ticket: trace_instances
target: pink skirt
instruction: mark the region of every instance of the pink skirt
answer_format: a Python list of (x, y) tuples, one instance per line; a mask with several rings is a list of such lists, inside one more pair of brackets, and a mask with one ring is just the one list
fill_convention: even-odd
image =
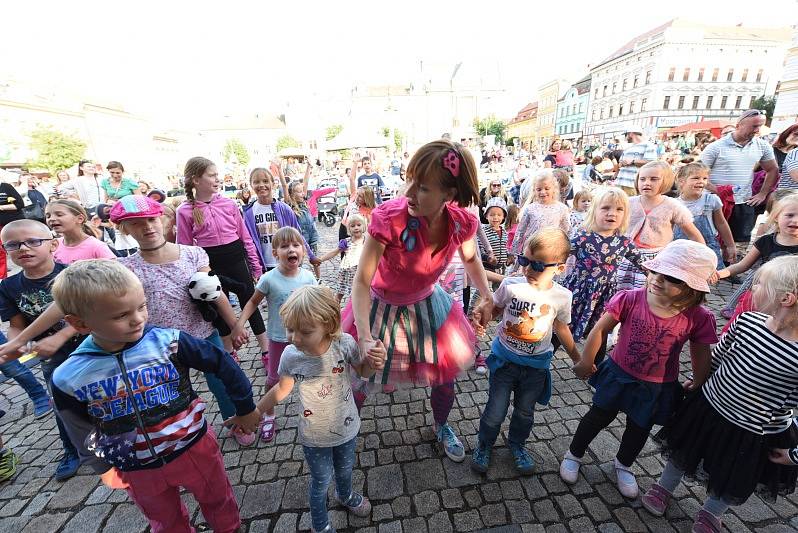
[[(412, 383), (418, 385), (435, 385), (452, 382), (462, 371), (473, 366), (476, 340), (473, 327), (464, 314), (462, 305), (454, 300), (437, 284), (431, 295), (421, 301), (405, 305), (395, 305), (376, 297), (372, 292), (372, 305), (370, 311), (371, 335), (385, 344), (387, 355), (385, 367), (371, 378), (372, 382), (387, 384)], [(344, 309), (342, 317), (342, 330), (357, 338), (351, 302)]]

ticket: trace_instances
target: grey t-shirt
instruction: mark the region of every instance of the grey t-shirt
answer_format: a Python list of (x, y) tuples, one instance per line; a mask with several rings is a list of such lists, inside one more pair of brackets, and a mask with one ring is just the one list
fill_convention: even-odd
[(351, 381), (354, 376), (354, 371), (350, 365), (360, 363), (362, 359), (358, 345), (351, 335), (344, 333), (340, 338), (332, 342), (327, 352), (320, 356), (312, 356), (300, 351), (293, 344), (286, 347), (281, 357), (278, 370), (279, 376), (293, 377), (298, 388), (301, 410), (299, 420), (299, 436), (303, 445), (311, 447), (332, 447), (346, 443), (357, 435), (360, 427), (360, 421), (352, 392)]

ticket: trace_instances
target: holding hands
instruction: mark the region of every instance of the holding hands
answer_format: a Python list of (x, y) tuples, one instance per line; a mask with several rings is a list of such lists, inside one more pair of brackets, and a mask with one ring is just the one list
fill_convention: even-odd
[(258, 430), (261, 418), (261, 413), (257, 408), (246, 415), (239, 415), (233, 416), (224, 421), (224, 426), (232, 429), (232, 431), (239, 431), (248, 434), (250, 434)]
[(362, 354), (364, 354), (364, 360), (373, 370), (380, 370), (384, 368), (387, 352), (386, 348), (381, 340), (367, 339), (363, 339), (360, 343), (360, 349)]

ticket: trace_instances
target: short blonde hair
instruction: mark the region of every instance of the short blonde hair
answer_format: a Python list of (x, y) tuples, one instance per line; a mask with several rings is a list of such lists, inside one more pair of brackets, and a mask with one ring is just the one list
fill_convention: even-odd
[(652, 161), (647, 163), (640, 168), (636, 179), (635, 180), (635, 187), (639, 192), (639, 177), (643, 170), (648, 169), (657, 169), (661, 171), (660, 177), (662, 181), (658, 194), (666, 194), (672, 189), (675, 179), (673, 171), (670, 165), (663, 161)]
[(779, 232), (777, 220), (783, 210), (790, 205), (798, 205), (798, 193), (791, 193), (774, 203), (767, 220), (769, 225), (773, 230), (774, 234)]
[(560, 185), (552, 169), (547, 168), (545, 169), (541, 169), (532, 179), (532, 189), (530, 190), (524, 203), (525, 206), (533, 202), (533, 198), (535, 197), (534, 188), (540, 183), (550, 181), (556, 186), (554, 188), (557, 199), (559, 199)]
[(532, 252), (541, 249), (549, 250), (559, 261), (564, 263), (567, 260), (571, 250), (570, 241), (567, 234), (562, 230), (558, 228), (543, 228), (532, 234), (527, 240), (524, 246), (524, 251)]
[(582, 226), (586, 231), (593, 232), (597, 231), (596, 224), (596, 212), (602, 204), (607, 201), (611, 201), (616, 205), (621, 205), (624, 209), (623, 218), (617, 232), (622, 235), (627, 230), (630, 220), (630, 211), (628, 195), (621, 188), (612, 186), (599, 188), (594, 191), (593, 199), (583, 221)]
[(133, 288), (142, 286), (140, 281), (134, 273), (115, 260), (109, 259), (88, 259), (74, 262), (56, 276), (53, 283), (51, 291), (54, 300), (65, 314), (84, 318), (93, 313), (102, 312), (94, 306), (98, 298), (109, 294), (114, 296), (121, 297)]
[(349, 228), (351, 223), (355, 221), (359, 221), (362, 225), (365, 231), (368, 224), (366, 218), (358, 213), (353, 213), (349, 215), (346, 225), (347, 231)]
[(289, 243), (298, 243), (304, 247), (304, 240), (300, 232), (296, 228), (289, 226), (285, 226), (278, 229), (272, 237), (272, 248), (275, 250), (284, 244)]
[(280, 307), (279, 314), (284, 326), (291, 330), (298, 330), (303, 325), (313, 324), (323, 326), (327, 334), (332, 338), (337, 338), (341, 336), (341, 320), (340, 305), (336, 296), (329, 287), (317, 285), (307, 285), (294, 290), (285, 303)]
[(768, 301), (777, 302), (783, 294), (789, 293), (798, 295), (798, 257), (790, 255), (776, 257), (763, 265), (757, 270), (754, 278), (754, 282), (759, 284), (764, 291)]

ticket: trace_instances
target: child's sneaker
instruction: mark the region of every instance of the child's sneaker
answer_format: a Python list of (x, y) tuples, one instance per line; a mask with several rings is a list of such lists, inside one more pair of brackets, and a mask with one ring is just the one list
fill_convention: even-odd
[(241, 431), (234, 431), (233, 436), (237, 443), (242, 447), (248, 447), (253, 445), (257, 439), (257, 433), (254, 432), (249, 434), (245, 433)]
[(328, 524), (324, 529), (320, 530), (316, 530), (311, 527), (311, 533), (336, 533), (336, 531), (332, 526), (331, 524)]
[(639, 493), (639, 488), (634, 474), (630, 468), (620, 463), (616, 458), (614, 462), (615, 466), (618, 491), (625, 497), (631, 499), (636, 499)]
[(397, 390), (397, 387), (393, 384), (386, 384), (382, 386), (383, 392), (383, 393), (387, 394), (391, 394)]
[(268, 443), (273, 441), (276, 432), (275, 421), (274, 417), (267, 416), (263, 418), (261, 427), (260, 432), (261, 438), (263, 441)]
[(463, 444), (456, 435), (450, 425), (448, 423), (440, 426), (436, 427), (436, 435), (438, 442), (442, 443), (446, 454), (453, 462), (462, 462), (465, 458), (465, 450)]
[(651, 487), (641, 498), (641, 502), (642, 506), (655, 516), (662, 516), (664, 515), (672, 494), (659, 484), (655, 483)]
[(581, 459), (576, 457), (568, 449), (561, 463), (559, 472), (562, 480), (569, 484), (575, 484), (577, 481), (579, 472), (581, 465)]
[(485, 375), (488, 370), (486, 359), (483, 355), (478, 355), (475, 360), (475, 370), (477, 374), (481, 375)]
[(491, 448), (486, 446), (480, 441), (477, 445), (472, 454), (471, 461), (471, 469), (479, 473), (484, 473), (488, 470), (491, 458), (492, 450)]
[(18, 461), (18, 457), (11, 449), (5, 449), (0, 456), (0, 482), (3, 482), (12, 478), (16, 472), (16, 468)]
[(65, 451), (62, 458), (57, 467), (54, 476), (57, 481), (64, 481), (76, 475), (77, 472), (80, 466), (80, 461), (79, 457), (71, 452)]
[(721, 533), (722, 529), (722, 520), (706, 510), (702, 509), (697, 514), (692, 529), (692, 533)]
[(517, 472), (523, 475), (531, 475), (534, 469), (535, 465), (534, 459), (532, 457), (524, 447), (512, 444), (510, 444), (509, 447), (513, 456)]
[(337, 493), (335, 495), (336, 500), (350, 512), (356, 516), (361, 517), (369, 516), (372, 506), (369, 500), (364, 496), (353, 491), (349, 499), (346, 503), (341, 501)]

